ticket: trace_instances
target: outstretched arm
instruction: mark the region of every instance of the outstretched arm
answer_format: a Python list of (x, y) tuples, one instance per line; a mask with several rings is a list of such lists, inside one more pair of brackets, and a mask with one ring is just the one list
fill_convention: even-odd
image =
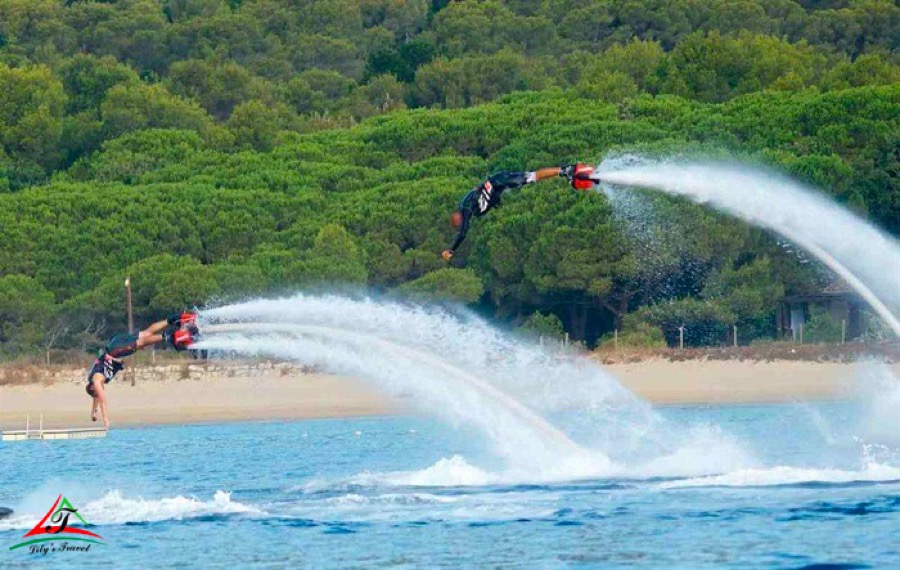
[(471, 216), (471, 212), (467, 211), (463, 211), (462, 222), (453, 243), (450, 248), (451, 251), (455, 251), (459, 247), (466, 237), (469, 228)]
[(535, 181), (540, 181), (545, 179), (564, 175), (562, 168), (558, 167), (549, 167), (540, 169), (535, 172)]
[(454, 254), (456, 249), (459, 247), (466, 237), (469, 227), (470, 219), (472, 214), (470, 210), (467, 209), (462, 211), (462, 221), (456, 236), (450, 248), (442, 252), (442, 258), (448, 262)]
[(495, 186), (502, 190), (514, 189), (549, 178), (563, 175), (562, 169), (556, 167), (544, 168), (535, 171), (504, 171), (498, 172), (487, 179)]

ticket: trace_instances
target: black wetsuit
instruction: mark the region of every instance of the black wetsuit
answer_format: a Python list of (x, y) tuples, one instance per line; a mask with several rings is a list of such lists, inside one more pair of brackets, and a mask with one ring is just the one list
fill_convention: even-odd
[(491, 176), (477, 187), (464, 196), (459, 204), (458, 209), (462, 216), (462, 222), (450, 250), (455, 251), (465, 238), (469, 228), (470, 218), (475, 217), (480, 217), (484, 215), (491, 209), (499, 205), (502, 193), (506, 190), (517, 188), (536, 181), (536, 176), (534, 172), (522, 172), (502, 171)]
[(132, 354), (137, 351), (137, 347), (138, 335), (130, 334), (122, 334), (114, 337), (109, 342), (102, 353), (95, 361), (87, 376), (87, 386), (86, 391), (91, 397), (95, 397), (93, 385), (93, 375), (100, 373), (104, 378), (104, 383), (109, 383), (125, 366), (121, 359)]

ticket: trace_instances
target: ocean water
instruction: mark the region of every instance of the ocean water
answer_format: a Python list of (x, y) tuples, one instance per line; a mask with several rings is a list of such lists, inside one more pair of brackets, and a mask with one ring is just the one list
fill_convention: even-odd
[[(6, 443), (0, 446), (0, 505), (16, 508), (16, 516), (0, 523), (0, 568), (25, 568), (76, 564), (80, 567), (214, 567), (253, 568), (333, 567), (535, 567), (800, 568), (810, 566), (852, 568), (900, 566), (900, 444), (895, 391), (861, 402), (714, 407), (673, 407), (657, 410), (663, 420), (692, 434), (711, 429), (735, 442), (742, 458), (716, 456), (718, 448), (702, 445), (639, 466), (615, 465), (591, 476), (504, 471), (479, 433), (420, 416), (114, 429), (105, 440)], [(68, 498), (106, 543), (87, 552), (37, 554), (8, 550), (39, 520), (60, 493)]]

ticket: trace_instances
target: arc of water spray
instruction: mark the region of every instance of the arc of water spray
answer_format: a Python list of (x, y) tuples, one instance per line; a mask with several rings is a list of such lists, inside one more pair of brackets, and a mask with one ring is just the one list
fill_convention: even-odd
[(581, 455), (586, 451), (561, 432), (529, 408), (482, 380), (432, 356), (377, 337), (363, 335), (346, 330), (328, 327), (282, 323), (233, 323), (208, 325), (203, 327), (204, 333), (264, 333), (269, 332), (307, 335), (320, 337), (336, 343), (352, 340), (362, 344), (374, 344), (382, 350), (421, 362), (433, 369), (437, 369), (475, 389), (478, 393), (499, 404), (516, 417), (528, 424), (547, 442), (555, 446), (551, 451), (556, 454), (567, 456)]
[[(709, 202), (717, 209), (754, 224), (768, 229), (794, 242), (824, 263), (848, 283), (876, 312), (893, 331), (900, 338), (900, 321), (896, 316), (864, 281), (857, 276), (847, 265), (810, 238), (783, 225), (771, 222), (764, 217), (749, 211), (743, 211), (733, 200), (725, 199), (720, 195), (711, 196), (709, 192), (687, 182), (679, 182), (677, 177), (681, 176), (686, 180), (703, 175), (708, 178), (731, 175), (735, 172), (723, 165), (691, 163), (685, 164), (662, 164), (657, 167), (651, 164), (640, 163), (636, 166), (608, 172), (599, 172), (600, 166), (591, 177), (598, 184), (607, 183), (618, 185), (648, 188), (686, 197), (700, 204)], [(875, 244), (880, 243), (874, 239), (879, 238), (888, 247), (889, 240), (874, 228), (844, 211), (840, 212), (859, 226), (854, 226), (871, 236)], [(805, 199), (804, 205), (822, 206), (823, 201), (827, 207), (838, 207), (820, 197), (812, 198), (795, 189), (784, 187), (785, 194), (792, 193)], [(897, 270), (889, 260), (883, 270)], [(745, 174), (742, 180), (746, 183), (752, 182)], [(900, 287), (899, 283), (892, 285)]]
[(806, 240), (787, 231), (781, 231), (780, 234), (794, 242), (822, 261), (833, 270), (861, 295), (864, 299), (892, 329), (895, 335), (900, 339), (900, 322), (885, 304), (875, 295), (873, 291), (843, 264), (820, 247)]

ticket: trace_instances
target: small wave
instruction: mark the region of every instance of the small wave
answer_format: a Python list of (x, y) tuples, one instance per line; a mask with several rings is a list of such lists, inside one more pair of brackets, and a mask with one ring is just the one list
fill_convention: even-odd
[[(231, 500), (231, 493), (224, 491), (216, 491), (211, 501), (202, 501), (193, 497), (180, 496), (158, 499), (124, 498), (119, 490), (112, 490), (99, 499), (86, 503), (79, 511), (92, 525), (110, 525), (155, 522), (169, 520), (194, 519), (212, 516), (222, 516), (238, 514), (264, 514), (260, 509)], [(41, 518), (42, 513), (25, 513), (3, 522), (0, 530), (30, 529)]]
[(399, 505), (403, 506), (418, 505), (445, 504), (453, 503), (457, 500), (452, 497), (422, 493), (392, 493), (373, 496), (368, 496), (355, 493), (348, 494), (326, 499), (323, 503), (341, 507), (372, 506)]
[(456, 455), (447, 458), (443, 458), (430, 467), (417, 471), (388, 473), (379, 475), (373, 474), (359, 478), (361, 483), (367, 478), (374, 482), (396, 486), (419, 486), (424, 487), (451, 486), (483, 486), (501, 483), (502, 477), (498, 474), (488, 472), (468, 463), (462, 456)]
[(211, 515), (220, 515), (246, 513), (262, 513), (257, 508), (231, 500), (231, 493), (224, 491), (216, 491), (212, 501), (202, 501), (194, 497), (179, 496), (154, 500), (124, 498), (119, 491), (111, 491), (99, 500), (86, 504), (84, 510), (93, 524), (120, 524), (128, 522), (152, 522), (166, 520), (189, 518)]
[(515, 468), (497, 471), (489, 471), (472, 464), (464, 456), (456, 455), (443, 458), (426, 468), (412, 471), (364, 472), (350, 478), (337, 480), (314, 479), (288, 490), (309, 494), (343, 494), (356, 497), (362, 491), (373, 488), (395, 488), (416, 487), (433, 488), (518, 486), (525, 485), (549, 485), (554, 487), (564, 483), (615, 479), (639, 480), (719, 474), (753, 466), (757, 463), (737, 443), (726, 438), (721, 433), (702, 430), (682, 446), (667, 454), (651, 460), (630, 465), (612, 463), (604, 455), (587, 453), (578, 457), (568, 457), (552, 465), (543, 465), (541, 469), (527, 471)]
[(694, 427), (675, 450), (643, 463), (624, 467), (616, 474), (622, 477), (638, 479), (659, 478), (678, 478), (716, 475), (754, 467), (759, 463), (736, 439), (714, 426), (703, 425)]
[(614, 468), (604, 455), (593, 456), (589, 454), (581, 457), (571, 457), (560, 460), (556, 465), (546, 465), (539, 471), (528, 471), (513, 469), (496, 472), (487, 471), (471, 464), (463, 456), (455, 455), (441, 459), (434, 464), (421, 470), (378, 473), (363, 473), (342, 484), (361, 487), (379, 486), (398, 487), (480, 487), (502, 485), (541, 484), (556, 483), (607, 477), (614, 472)]
[(381, 493), (372, 490), (368, 494), (349, 493), (331, 497), (317, 498), (306, 497), (292, 504), (284, 505), (278, 520), (298, 519), (314, 524), (333, 524), (387, 522), (393, 524), (429, 524), (435, 522), (457, 521), (502, 522), (550, 517), (556, 511), (560, 495), (554, 491), (542, 490), (513, 491), (507, 490), (495, 491), (489, 487), (475, 493), (457, 492), (425, 493), (421, 492), (399, 492)]
[(744, 469), (721, 475), (694, 478), (660, 483), (657, 488), (666, 489), (701, 487), (749, 487), (782, 486), (806, 484), (844, 484), (860, 482), (875, 483), (900, 481), (900, 468), (886, 465), (872, 463), (859, 470), (819, 469), (782, 466), (763, 469)]

